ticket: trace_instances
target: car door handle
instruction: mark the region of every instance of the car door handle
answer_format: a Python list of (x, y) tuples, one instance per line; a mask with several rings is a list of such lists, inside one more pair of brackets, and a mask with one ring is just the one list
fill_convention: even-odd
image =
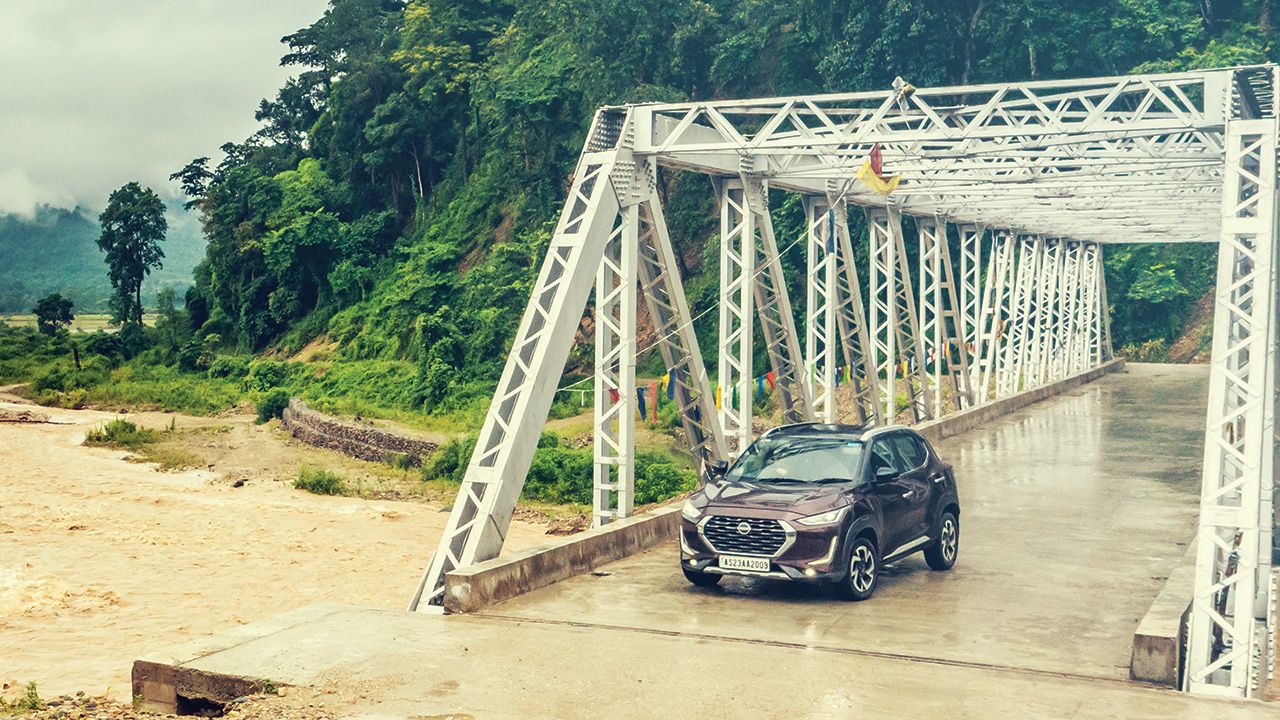
[(914, 496), (915, 492), (914, 490), (911, 490), (904, 493), (903, 493), (901, 497), (905, 499)]

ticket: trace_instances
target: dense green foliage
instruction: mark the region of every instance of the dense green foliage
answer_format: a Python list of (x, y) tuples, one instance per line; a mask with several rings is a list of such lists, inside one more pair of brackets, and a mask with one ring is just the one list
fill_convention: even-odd
[(167, 233), (168, 227), (163, 203), (153, 190), (141, 187), (138, 182), (130, 182), (110, 194), (106, 208), (99, 217), (101, 228), (98, 245), (105, 255), (109, 279), (114, 290), (110, 304), (114, 322), (141, 326), (143, 313), (142, 286), (146, 276), (163, 264), (164, 253), (160, 245)]
[[(319, 336), (335, 343), (333, 361), (406, 362), (415, 377), (399, 377), (375, 400), (406, 411), (475, 412), (498, 374), (594, 107), (612, 102), (740, 96), (887, 87), (897, 74), (918, 85), (1105, 74), (1261, 61), (1273, 56), (1270, 1), (1198, 3), (1187, 0), (1093, 0), (1081, 3), (960, 1), (859, 2), (559, 0), (550, 3), (521, 0), (335, 0), (320, 21), (284, 39), (290, 50), (282, 61), (302, 72), (257, 110), (263, 129), (251, 138), (224, 146), (225, 158), (213, 168), (200, 157), (177, 174), (202, 217), (209, 248), (186, 304), (195, 333), (241, 351), (296, 350)], [(1109, 267), (1118, 343), (1173, 339), (1203, 284), (1212, 249), (1147, 248), (1113, 253)], [(695, 313), (708, 308), (714, 297), (714, 217), (706, 181), (664, 173), (662, 186)], [(778, 196), (778, 237), (799, 236), (799, 204)], [(786, 262), (799, 265), (799, 248), (791, 248)]]
[[(203, 227), (208, 251), (180, 308), (164, 295), (156, 328), (83, 339), (84, 369), (71, 369), (67, 338), (53, 338), (31, 351), (50, 360), (40, 371), (0, 346), (0, 378), (34, 379), (51, 402), (122, 402), (208, 413), (247, 400), (272, 417), (285, 395), (300, 395), (324, 410), (412, 419), (421, 425), (446, 416), (451, 428), (473, 428), (490, 394), (543, 254), (594, 108), (607, 103), (886, 88), (898, 74), (917, 85), (1094, 75), (1247, 63), (1275, 58), (1271, 0), (1089, 0), (1078, 2), (955, 0), (834, 1), (732, 0), (334, 0), (322, 18), (288, 37), (283, 62), (299, 74), (256, 109), (262, 130), (242, 141), (225, 144), (220, 161), (200, 157), (175, 173)], [(1211, 283), (1212, 246), (1109, 248), (1107, 264), (1116, 346), (1146, 343), (1159, 350), (1179, 335), (1189, 312)], [(694, 313), (709, 311), (716, 297), (716, 219), (705, 177), (663, 172), (660, 189)], [(801, 214), (796, 198), (776, 193), (773, 213), (791, 283), (799, 283)], [(564, 466), (580, 462), (574, 449), (548, 445), (540, 454)], [(705, 353), (713, 353), (714, 312), (697, 324)], [(640, 359), (642, 374), (662, 371), (652, 351)], [(546, 494), (567, 497), (581, 493), (548, 480)], [(573, 372), (590, 356), (584, 342), (569, 360)], [(577, 412), (573, 397), (561, 396), (556, 413)], [(305, 348), (306, 362), (286, 361)]]
[(294, 482), (294, 488), (305, 490), (314, 494), (327, 495), (341, 495), (347, 491), (347, 482), (339, 475), (325, 469), (303, 466)]
[(73, 309), (75, 304), (69, 299), (65, 298), (59, 293), (52, 293), (38, 301), (32, 311), (36, 319), (37, 329), (42, 333), (48, 335), (55, 335), (61, 330), (66, 330), (74, 320)]
[(116, 419), (105, 423), (102, 427), (89, 430), (86, 434), (84, 443), (88, 445), (104, 446), (135, 450), (156, 441), (158, 436), (155, 431), (141, 427), (130, 421), (122, 419)]
[[(555, 503), (572, 503), (590, 506), (592, 502), (593, 455), (590, 447), (576, 448), (566, 444), (558, 435), (548, 432), (541, 436), (536, 453), (522, 490), (522, 496), (527, 499)], [(636, 456), (635, 503), (642, 505), (661, 501), (693, 489), (696, 482), (695, 473), (677, 464), (671, 456), (641, 449)], [(447, 442), (425, 462), (422, 472), (424, 479), (461, 482), (476, 441), (474, 434)]]

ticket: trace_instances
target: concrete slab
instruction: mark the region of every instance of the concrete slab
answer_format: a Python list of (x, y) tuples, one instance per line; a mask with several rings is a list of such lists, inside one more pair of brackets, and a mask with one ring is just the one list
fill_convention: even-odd
[(956, 466), (962, 505), (962, 550), (951, 573), (931, 573), (918, 555), (889, 568), (873, 601), (853, 604), (833, 600), (822, 588), (733, 578), (710, 590), (691, 587), (678, 572), (676, 547), (670, 545), (599, 568), (603, 575), (577, 577), (484, 610), (491, 616), (786, 643), (1119, 680), (1128, 678), (1134, 629), (1183, 553), (1195, 527), (1207, 368), (1133, 365), (1128, 370), (1007, 416), (981, 430), (938, 442), (940, 454)]
[(302, 609), (285, 622), (251, 623), (215, 651), (189, 659), (177, 669), (196, 682), (215, 687), (223, 674), (267, 678), (279, 684), (314, 686), (325, 690), (325, 709), (345, 718), (612, 719), (667, 717), (819, 718), (840, 717), (914, 718), (929, 717), (982, 720), (1154, 718), (1196, 720), (1207, 717), (1247, 720), (1277, 717), (1273, 705), (1202, 699), (1125, 682), (870, 653), (813, 644), (741, 641), (704, 634), (600, 627), (550, 621), (513, 621), (469, 615), (437, 616), (328, 605)]
[(1186, 624), (1194, 594), (1195, 548), (1189, 547), (1180, 564), (1174, 568), (1134, 633), (1131, 672), (1132, 679), (1174, 687), (1179, 687), (1182, 644), (1182, 631)]
[(810, 587), (729, 579), (718, 590), (688, 587), (678, 572), (675, 547), (661, 547), (469, 615), (438, 616), (317, 605), (148, 659), (136, 678), (161, 696), (166, 684), (195, 691), (261, 680), (323, 688), (336, 698), (338, 714), (350, 717), (621, 718), (688, 716), (773, 718), (849, 716), (987, 718), (1275, 718), (1274, 705), (1194, 698), (1127, 680), (1133, 631), (1185, 547), (1195, 523), (1206, 370), (1134, 365), (1127, 370), (1016, 413), (975, 433), (942, 440), (939, 450), (957, 466), (964, 508), (961, 558), (952, 573), (932, 573), (915, 558), (893, 567), (870, 603), (841, 603)]

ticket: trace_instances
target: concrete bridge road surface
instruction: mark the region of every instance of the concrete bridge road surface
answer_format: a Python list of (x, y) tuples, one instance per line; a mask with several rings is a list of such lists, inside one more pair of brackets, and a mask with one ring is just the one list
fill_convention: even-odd
[(960, 557), (952, 572), (932, 573), (918, 555), (887, 568), (875, 598), (859, 604), (836, 600), (819, 587), (728, 577), (715, 589), (694, 588), (682, 578), (674, 542), (470, 615), (426, 616), (338, 606), (314, 606), (245, 627), (171, 659), (196, 669), (308, 685), (358, 684), (370, 691), (348, 711), (364, 717), (471, 716), (478, 718), (826, 717), (1067, 718), (1278, 718), (1275, 705), (1196, 698), (1127, 680), (1132, 635), (1140, 619), (1192, 539), (1196, 521), (1207, 367), (1132, 365), (1126, 370), (1029, 407), (983, 428), (942, 442), (938, 452), (956, 467), (963, 509)]

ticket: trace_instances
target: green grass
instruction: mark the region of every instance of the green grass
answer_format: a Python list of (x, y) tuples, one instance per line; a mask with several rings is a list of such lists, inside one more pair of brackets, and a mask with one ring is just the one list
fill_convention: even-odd
[(307, 466), (300, 469), (298, 477), (294, 482), (294, 488), (321, 495), (343, 495), (348, 493), (348, 482), (341, 476), (328, 470)]
[(22, 715), (42, 709), (44, 704), (38, 693), (36, 682), (29, 682), (26, 686), (24, 695), (11, 703), (6, 702), (0, 697), (0, 713), (13, 716)]
[(108, 422), (100, 428), (90, 430), (86, 435), (84, 443), (87, 445), (112, 447), (136, 451), (159, 440), (159, 434), (152, 430), (141, 427), (130, 421), (122, 419), (117, 419)]

